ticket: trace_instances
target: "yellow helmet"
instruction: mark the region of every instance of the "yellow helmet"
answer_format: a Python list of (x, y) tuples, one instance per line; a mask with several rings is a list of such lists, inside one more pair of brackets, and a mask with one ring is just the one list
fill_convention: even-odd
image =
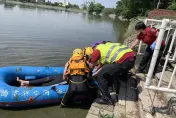
[(73, 56), (83, 56), (83, 51), (80, 49), (78, 48), (73, 51)]
[(92, 55), (93, 51), (92, 47), (85, 47), (84, 51), (84, 55), (88, 55), (90, 58)]

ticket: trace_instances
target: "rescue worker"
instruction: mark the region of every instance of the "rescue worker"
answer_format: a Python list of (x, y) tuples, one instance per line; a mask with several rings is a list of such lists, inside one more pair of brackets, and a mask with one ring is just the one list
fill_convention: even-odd
[(80, 49), (75, 49), (73, 52), (73, 54), (69, 61), (67, 63), (65, 67), (64, 72), (63, 79), (65, 79), (67, 80), (69, 85), (68, 90), (64, 96), (61, 102), (60, 106), (61, 108), (66, 106), (71, 100), (75, 95), (79, 94), (83, 94), (88, 93), (89, 89), (87, 82), (88, 79), (90, 78), (89, 67), (88, 63), (85, 57), (84, 56), (83, 51)]
[[(132, 48), (132, 49), (137, 45), (139, 41), (141, 41), (146, 44), (147, 44), (147, 48), (146, 49), (143, 57), (136, 72), (137, 73), (143, 73), (151, 59), (156, 45), (156, 40), (158, 36), (159, 33), (157, 29), (152, 27), (148, 27), (142, 22), (138, 22), (135, 27), (135, 30), (139, 32), (139, 34), (138, 34), (136, 39), (133, 43), (130, 48)], [(157, 62), (156, 63), (155, 69), (154, 70), (154, 74), (155, 74), (161, 58), (163, 50), (164, 50), (165, 46), (165, 42), (163, 39), (160, 51)]]
[(92, 47), (85, 47), (83, 50), (83, 54), (88, 62), (90, 62), (90, 61), (93, 51)]
[[(86, 47), (82, 50), (83, 52), (83, 56), (86, 58), (87, 62), (88, 63), (89, 63), (92, 55), (93, 51), (92, 47)], [(66, 78), (66, 73), (68, 65), (68, 61), (65, 65), (63, 77), (64, 81)]]
[(111, 104), (115, 105), (115, 103), (116, 102), (112, 101), (110, 94), (108, 90), (108, 84), (115, 80), (112, 79), (119, 79), (115, 77), (123, 74), (127, 74), (130, 69), (133, 68), (135, 61), (136, 57), (135, 56), (135, 52), (131, 49), (126, 46), (119, 43), (106, 42), (105, 44), (100, 44), (102, 43), (98, 42), (92, 45), (94, 51), (93, 52), (91, 60), (90, 67), (92, 70), (95, 66), (97, 61), (101, 61), (100, 62), (102, 66), (99, 70), (97, 78), (99, 86), (101, 90), (102, 94), (101, 98), (98, 98), (94, 101), (101, 104)]

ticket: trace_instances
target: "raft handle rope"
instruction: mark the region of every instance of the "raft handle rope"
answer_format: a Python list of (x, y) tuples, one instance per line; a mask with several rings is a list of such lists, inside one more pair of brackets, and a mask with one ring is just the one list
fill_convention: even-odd
[[(34, 101), (35, 100), (42, 95), (47, 92), (51, 90), (56, 91), (54, 92), (58, 93), (56, 88), (57, 85), (63, 85), (67, 83), (68, 82), (64, 81), (63, 82), (50, 86), (52, 87), (47, 90), (43, 92), (34, 98), (33, 97), (29, 97), (28, 101)], [(80, 82), (76, 82), (69, 80), (71, 82), (75, 84), (79, 84), (83, 83), (87, 81), (87, 79), (83, 80), (85, 81)], [(95, 87), (89, 86), (90, 88), (94, 88)], [(95, 80), (94, 79), (94, 81), (95, 81)], [(60, 94), (58, 94), (58, 95), (59, 95)]]
[[(50, 88), (47, 90), (46, 90), (34, 98), (32, 97), (28, 97), (30, 98), (26, 101), (33, 101), (37, 99), (39, 97), (45, 93), (51, 90), (56, 91), (54, 92), (58, 93), (56, 88), (57, 85), (63, 85), (67, 83), (68, 82), (64, 81), (63, 82), (56, 84), (52, 85), (51, 88)], [(58, 95), (59, 95), (60, 94), (58, 94)]]
[[(31, 102), (35, 100), (42, 95), (47, 92), (51, 90), (56, 91), (54, 92), (58, 93), (56, 88), (57, 85), (63, 85), (67, 83), (66, 81), (62, 82), (51, 86), (52, 87), (47, 90), (43, 92), (34, 98), (33, 97), (29, 97), (29, 99), (25, 101), (30, 101)], [(94, 82), (100, 90), (103, 95), (104, 90), (100, 87), (98, 83), (95, 79), (96, 78), (93, 78)], [(111, 104), (114, 106), (114, 105), (109, 97), (105, 95), (107, 99), (110, 103)], [(88, 80), (85, 79), (82, 83)], [(90, 86), (90, 88), (91, 88), (91, 87)], [(60, 94), (58, 94), (58, 95), (59, 95)]]

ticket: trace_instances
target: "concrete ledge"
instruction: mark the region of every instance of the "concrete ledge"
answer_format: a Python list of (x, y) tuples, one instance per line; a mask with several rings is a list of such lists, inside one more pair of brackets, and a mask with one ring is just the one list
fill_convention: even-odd
[[(166, 103), (168, 107), (168, 111), (171, 115), (172, 118), (176, 118), (176, 94), (164, 92), (160, 92), (160, 93), (163, 97), (164, 102)], [(167, 84), (169, 82), (169, 78), (171, 74), (170, 72), (165, 72), (164, 76), (163, 79), (164, 77), (163, 81)], [(176, 89), (176, 79), (174, 82), (173, 80), (172, 87), (172, 88)], [(160, 74), (162, 73), (157, 73), (156, 76), (158, 79), (160, 78)], [(162, 85), (164, 86), (163, 83)]]
[(121, 84), (120, 84), (119, 99), (118, 104), (117, 102), (114, 108), (112, 105), (102, 105), (95, 103), (92, 104), (90, 108), (86, 118), (96, 118), (100, 117), (101, 114), (111, 117), (120, 118), (139, 118), (138, 106), (137, 97), (138, 99), (137, 91), (136, 86), (137, 88), (137, 82), (135, 78), (129, 73), (128, 78), (129, 78), (127, 82), (120, 81)]
[[(162, 95), (158, 92), (150, 90), (144, 88), (145, 80), (145, 76), (143, 73), (143, 76), (138, 76), (140, 80), (139, 84), (138, 85), (139, 95), (139, 99), (138, 101), (139, 105), (140, 117), (143, 118), (170, 118), (170, 117), (167, 112), (167, 106), (164, 101)], [(152, 109), (154, 105), (154, 109), (156, 112), (153, 116), (152, 113)], [(154, 103), (153, 101), (153, 105), (152, 107), (152, 102), (155, 95)], [(144, 78), (141, 78), (142, 77)]]

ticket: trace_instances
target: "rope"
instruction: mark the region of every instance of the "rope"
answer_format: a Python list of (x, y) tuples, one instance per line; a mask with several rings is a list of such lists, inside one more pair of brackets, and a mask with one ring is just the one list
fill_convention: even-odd
[(152, 110), (151, 108), (151, 114), (153, 117), (156, 113), (156, 109), (155, 111), (154, 103), (153, 105), (156, 95), (156, 90), (155, 92), (153, 100), (152, 99), (149, 91), (148, 89), (150, 99), (151, 101)]
[[(34, 102), (34, 100), (35, 100), (42, 95), (47, 92), (51, 90), (56, 91), (54, 92), (58, 93), (56, 88), (57, 85), (61, 85), (63, 84), (59, 83), (55, 85), (54, 85), (50, 88), (46, 90), (34, 98), (32, 98)], [(28, 100), (25, 101), (29, 101), (30, 97)], [(60, 94), (58, 94), (58, 95), (59, 95)]]
[[(98, 84), (95, 79), (95, 78), (92, 79), (96, 82), (95, 83), (100, 90), (102, 94), (105, 92)], [(108, 96), (104, 94), (107, 99), (110, 103), (111, 104), (114, 106), (115, 106), (112, 102), (110, 98)]]
[(76, 84), (81, 84), (87, 81), (87, 79), (83, 80), (85, 81), (79, 82), (75, 82), (69, 79), (70, 82)]

